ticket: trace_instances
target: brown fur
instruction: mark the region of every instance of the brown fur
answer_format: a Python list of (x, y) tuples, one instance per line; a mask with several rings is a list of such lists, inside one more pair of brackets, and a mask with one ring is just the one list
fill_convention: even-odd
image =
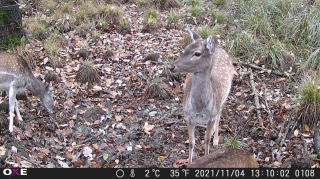
[(188, 165), (188, 168), (258, 168), (259, 166), (257, 161), (255, 160), (254, 155), (242, 150), (228, 148), (230, 149), (220, 149), (215, 151), (211, 154), (209, 155), (203, 156), (197, 159), (191, 164)]

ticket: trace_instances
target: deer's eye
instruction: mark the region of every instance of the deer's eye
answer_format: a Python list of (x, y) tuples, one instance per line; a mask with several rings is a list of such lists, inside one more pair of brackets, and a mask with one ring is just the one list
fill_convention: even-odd
[(201, 54), (200, 52), (195, 52), (195, 54), (194, 55), (198, 57), (202, 55)]

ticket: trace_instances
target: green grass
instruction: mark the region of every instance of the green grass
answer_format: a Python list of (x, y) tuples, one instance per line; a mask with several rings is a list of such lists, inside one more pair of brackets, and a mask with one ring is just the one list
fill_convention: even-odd
[(8, 37), (5, 41), (4, 39), (5, 45), (5, 49), (8, 49), (13, 48), (20, 45), (21, 43), (21, 37), (14, 36), (9, 38)]
[(52, 40), (49, 40), (45, 45), (45, 47), (47, 51), (48, 54), (52, 60), (56, 60), (54, 59), (56, 58), (58, 54), (59, 48), (56, 43)]
[(308, 1), (302, 0), (240, 0), (238, 1), (233, 1), (236, 5), (234, 10), (229, 13), (227, 21), (229, 26), (235, 29), (233, 32), (227, 32), (229, 40), (227, 44), (231, 49), (233, 55), (246, 59), (253, 59), (265, 58), (264, 64), (270, 68), (286, 71), (291, 68), (295, 69), (302, 68), (302, 70), (311, 68), (320, 70), (320, 57), (319, 52), (320, 40), (320, 12), (316, 6), (307, 5)]
[(73, 6), (71, 2), (67, 3), (63, 3), (61, 7), (61, 12), (64, 13), (71, 13), (73, 9)]
[(189, 0), (187, 1), (190, 5), (194, 6), (198, 6), (202, 3), (201, 2), (200, 0)]
[(196, 7), (191, 7), (190, 10), (191, 13), (194, 17), (199, 18), (200, 18), (203, 12), (202, 8), (199, 6), (194, 6)]
[(206, 39), (210, 34), (211, 36), (219, 34), (220, 35), (224, 35), (223, 31), (222, 30), (220, 25), (218, 24), (213, 27), (203, 26), (202, 26), (196, 29), (196, 32), (204, 39)]
[(39, 15), (37, 15), (37, 16), (33, 18), (28, 20), (28, 21), (23, 22), (23, 26), (26, 27), (27, 27), (28, 31), (32, 36), (34, 38), (39, 40), (43, 40), (47, 38), (48, 36), (48, 28), (46, 24), (46, 19), (45, 19)]
[(158, 17), (158, 12), (156, 10), (152, 9), (148, 10), (145, 12), (144, 18), (147, 19), (157, 19)]
[(212, 0), (212, 3), (216, 5), (225, 6), (227, 2), (226, 1), (228, 0)]
[(172, 10), (168, 16), (168, 22), (173, 23), (177, 23), (180, 19), (180, 17), (178, 13), (173, 11)]
[(122, 18), (124, 14), (124, 12), (122, 8), (118, 6), (108, 5), (106, 9), (106, 20), (107, 22), (111, 22), (115, 24), (119, 24), (119, 23)]
[(212, 20), (213, 22), (217, 21), (219, 23), (224, 23), (226, 20), (226, 18), (223, 13), (215, 11), (214, 10), (211, 14)]
[(167, 23), (166, 28), (169, 29), (180, 29), (181, 27), (181, 23), (179, 22), (180, 20), (180, 16), (177, 12), (173, 11), (171, 11), (167, 18)]
[(313, 128), (317, 123), (320, 119), (320, 84), (319, 73), (315, 72), (311, 72), (311, 75), (310, 73), (306, 75), (304, 79), (303, 79), (298, 91), (300, 96), (298, 100), (298, 104), (300, 104), (297, 111), (297, 117), (301, 115), (302, 123), (308, 125), (309, 128)]

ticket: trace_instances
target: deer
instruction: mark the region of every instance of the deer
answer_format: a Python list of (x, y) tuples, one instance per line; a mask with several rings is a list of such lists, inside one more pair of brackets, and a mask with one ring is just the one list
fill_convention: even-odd
[(23, 121), (18, 108), (18, 102), (16, 98), (16, 94), (22, 93), (26, 89), (32, 92), (41, 102), (47, 111), (51, 114), (53, 114), (53, 95), (51, 91), (52, 90), (52, 86), (51, 82), (45, 87), (33, 74), (27, 62), (20, 56), (16, 54), (4, 52), (0, 52), (0, 91), (7, 91), (9, 103), (9, 132), (12, 133), (13, 129), (14, 109), (16, 112), (17, 118), (21, 121)]
[(214, 151), (214, 152), (209, 155), (203, 156), (197, 159), (192, 163), (187, 166), (189, 168), (259, 168), (259, 165), (254, 156), (254, 155), (246, 151), (238, 149), (230, 148), (226, 148), (228, 149), (219, 149)]
[(205, 141), (205, 155), (209, 155), (209, 145), (213, 132), (214, 134), (213, 145), (218, 145), (219, 141), (218, 128), (221, 110), (223, 105), (227, 98), (231, 88), (234, 69), (232, 61), (227, 52), (221, 48), (212, 43), (212, 36), (207, 37), (206, 39), (202, 39), (201, 36), (194, 31), (188, 28), (188, 31), (193, 42), (186, 47), (183, 54), (169, 66), (170, 71), (174, 73), (187, 73), (184, 89), (183, 100), (182, 104), (189, 135), (189, 157), (188, 164), (192, 163), (193, 152), (195, 143), (195, 127), (197, 123), (206, 124)]

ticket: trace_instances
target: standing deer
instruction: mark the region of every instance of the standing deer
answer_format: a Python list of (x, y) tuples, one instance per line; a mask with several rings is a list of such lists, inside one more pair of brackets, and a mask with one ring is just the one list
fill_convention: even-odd
[(20, 121), (23, 121), (18, 108), (18, 102), (16, 99), (16, 94), (22, 92), (26, 89), (32, 92), (36, 96), (38, 97), (48, 112), (51, 114), (53, 113), (53, 96), (51, 92), (52, 85), (50, 81), (49, 85), (45, 88), (42, 83), (37, 79), (36, 79), (28, 65), (26, 61), (21, 57), (15, 54), (0, 52), (0, 91), (8, 91), (9, 97), (9, 131), (12, 132), (13, 130), (13, 125), (14, 109), (15, 109), (17, 116)]
[(189, 164), (192, 163), (192, 159), (195, 142), (195, 127), (197, 123), (207, 123), (207, 127), (205, 135), (205, 155), (209, 155), (209, 145), (212, 134), (215, 130), (213, 144), (217, 146), (219, 141), (218, 134), (218, 128), (221, 109), (228, 96), (231, 86), (234, 68), (231, 60), (227, 52), (213, 44), (211, 35), (206, 40), (202, 39), (199, 34), (188, 28), (191, 38), (193, 42), (187, 46), (183, 54), (169, 67), (172, 72), (187, 72), (188, 74), (186, 78), (184, 93), (183, 106), (185, 117), (187, 124), (189, 136)]

